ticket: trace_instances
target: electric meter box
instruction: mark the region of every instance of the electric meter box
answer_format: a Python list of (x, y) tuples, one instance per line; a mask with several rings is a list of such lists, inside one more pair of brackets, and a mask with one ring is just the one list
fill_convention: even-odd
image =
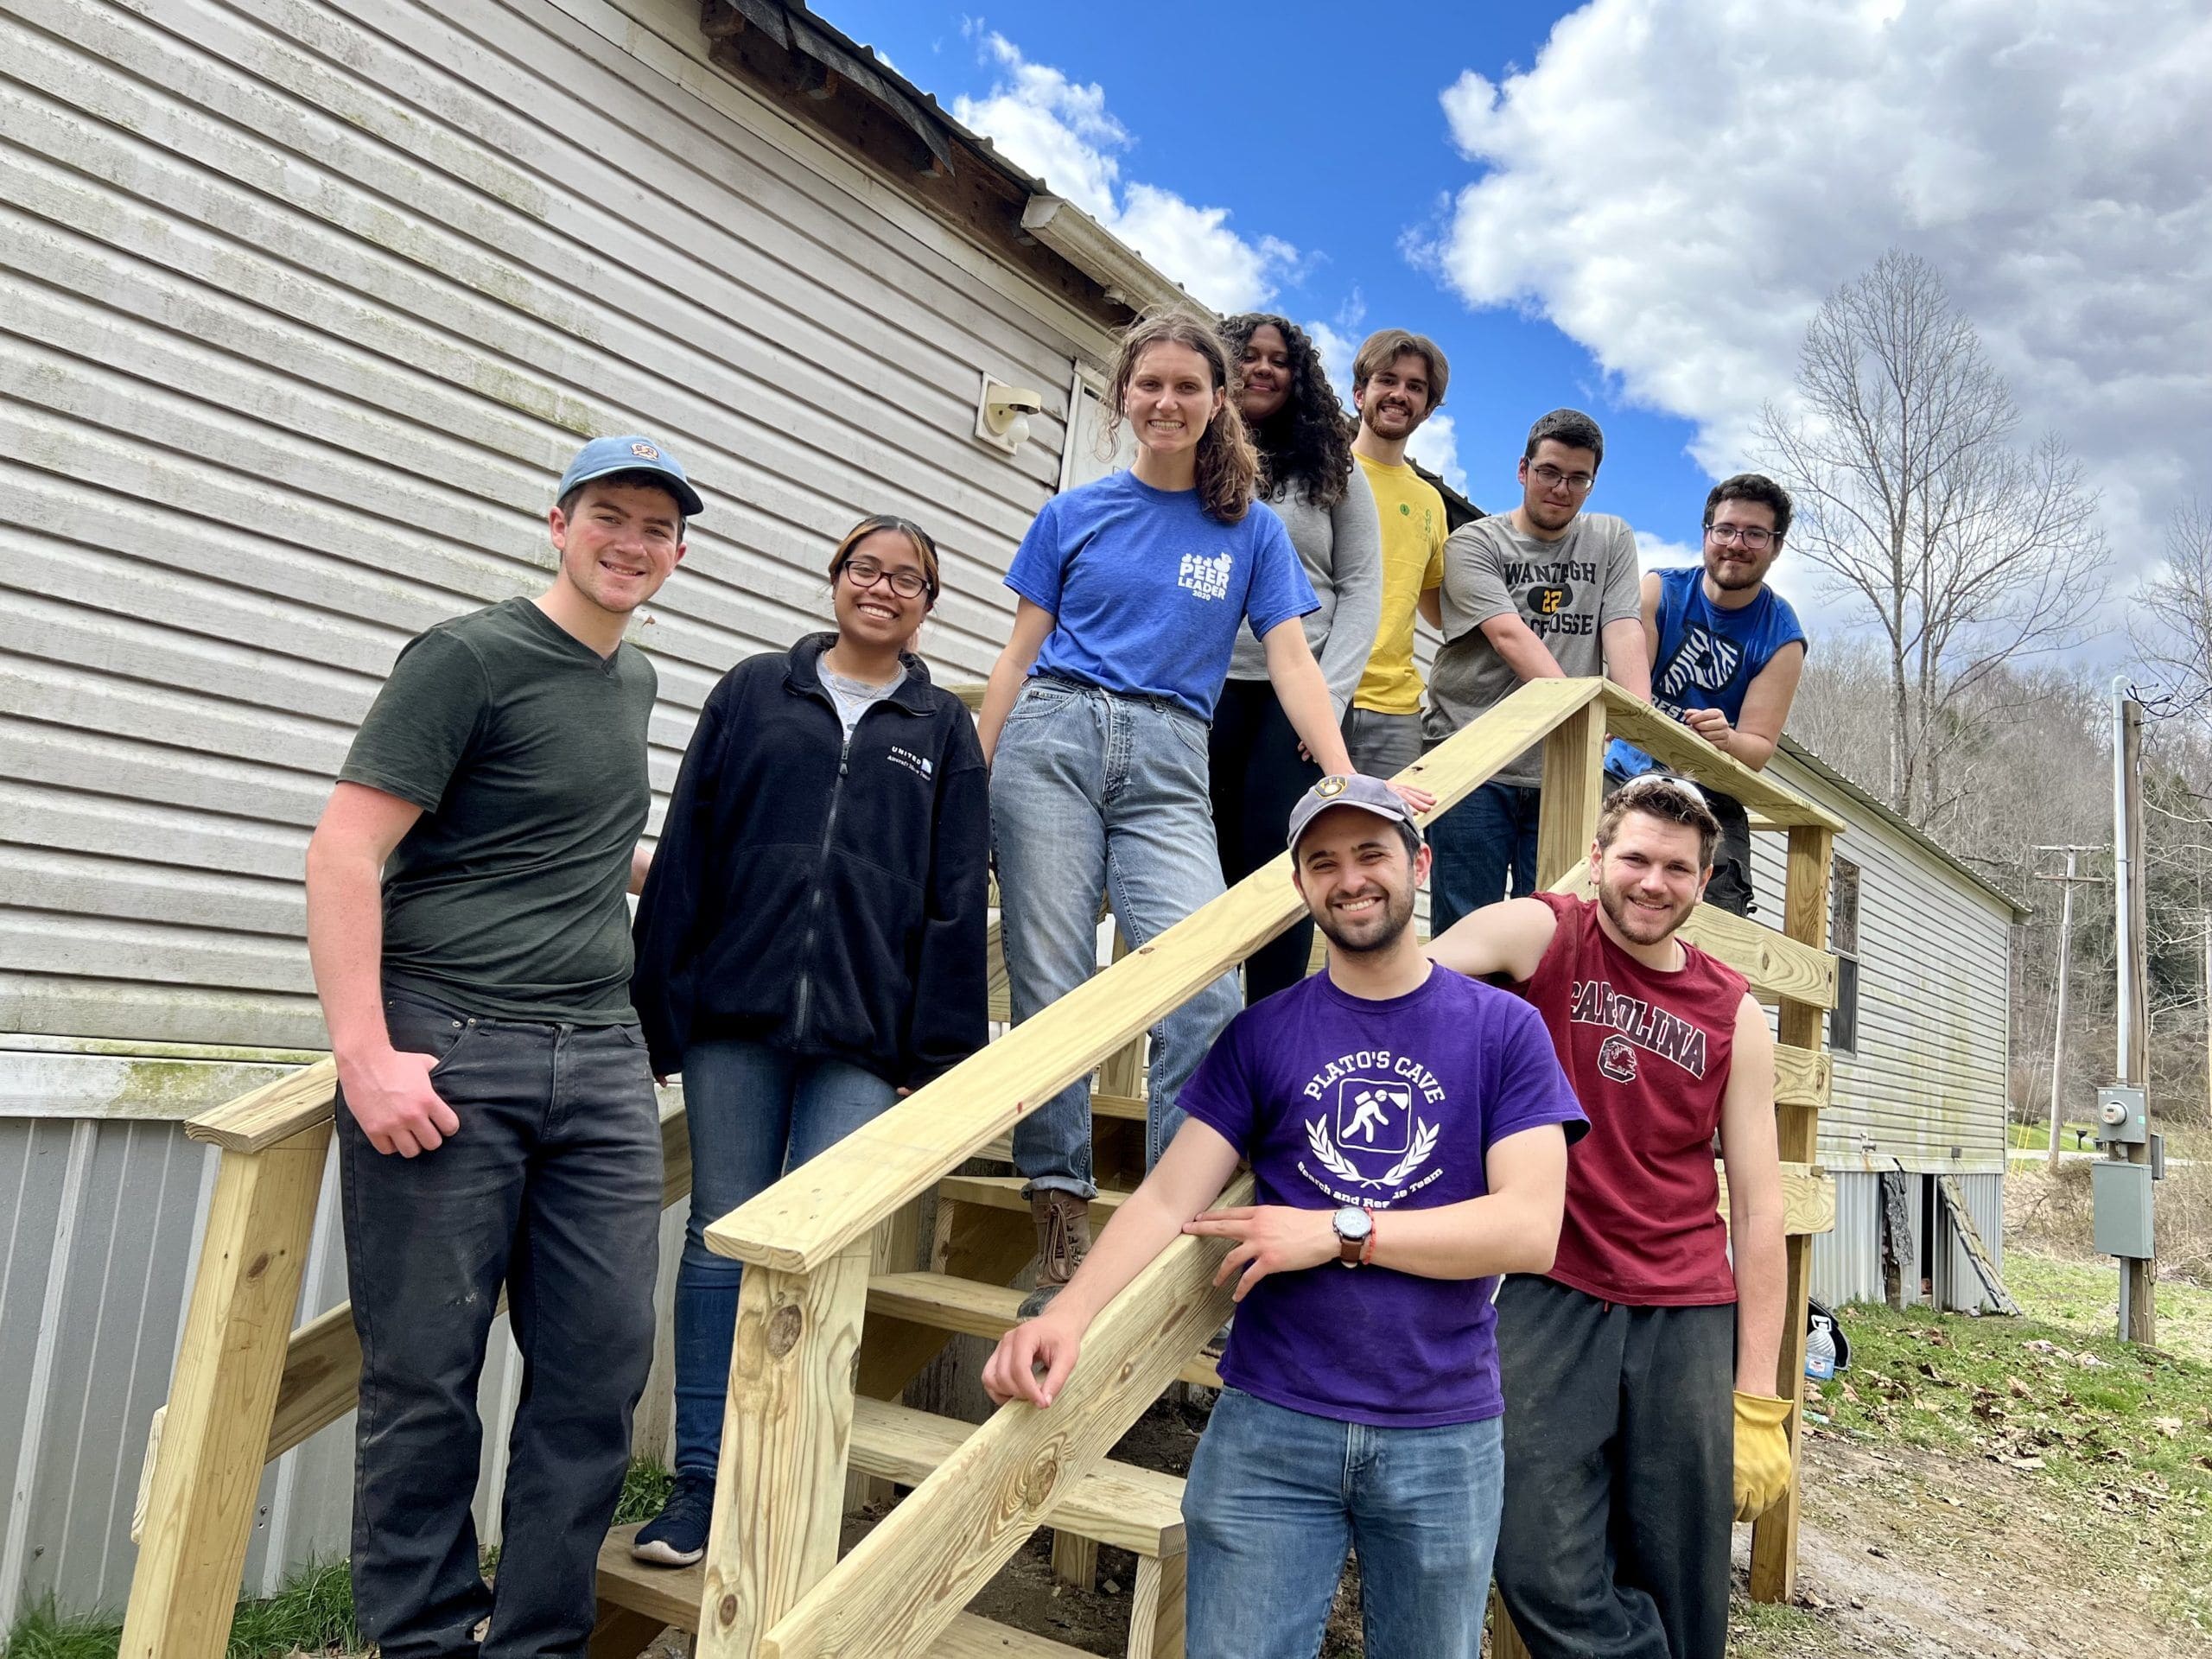
[(2150, 1166), (2109, 1160), (2092, 1164), (2094, 1249), (2098, 1254), (2133, 1259), (2149, 1259), (2154, 1255), (2152, 1171)]
[(2110, 1085), (2098, 1090), (2095, 1137), (2100, 1144), (2145, 1144), (2148, 1134), (2145, 1090), (2137, 1085)]

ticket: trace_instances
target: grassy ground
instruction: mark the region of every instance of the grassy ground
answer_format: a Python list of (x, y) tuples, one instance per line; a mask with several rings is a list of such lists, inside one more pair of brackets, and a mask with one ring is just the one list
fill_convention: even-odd
[[(2142, 1609), (2152, 1630), (2060, 1637), (2044, 1651), (2127, 1653), (2138, 1634), (2164, 1637), (2192, 1653), (2212, 1630), (2212, 1291), (2171, 1281), (2159, 1285), (2159, 1349), (2133, 1351), (2114, 1337), (2115, 1271), (2109, 1263), (2060, 1261), (2015, 1249), (2006, 1255), (2007, 1282), (2029, 1317), (2016, 1321), (1859, 1307), (1845, 1310), (1853, 1367), (1821, 1389), (1824, 1415), (1809, 1460), (1841, 1465), (1871, 1452), (1885, 1469), (1863, 1478), (1839, 1513), (1823, 1516), (1814, 1489), (1814, 1533), (1833, 1526), (1865, 1554), (1885, 1558), (1879, 1574), (1892, 1583), (1918, 1574), (2016, 1585), (2074, 1573)], [(1918, 1653), (1915, 1645), (1855, 1644), (1851, 1618), (1745, 1606), (1731, 1654), (1745, 1659), (1838, 1652)], [(1858, 1541), (1849, 1510), (1872, 1503), (1878, 1492), (1897, 1501), (1889, 1532)], [(2007, 1623), (2003, 1599), (1991, 1608), (1992, 1624)]]
[[(2008, 1124), (2008, 1144), (2014, 1150), (2047, 1150), (2050, 1142), (2048, 1122), (2025, 1123), (2015, 1122)], [(2088, 1124), (2069, 1122), (2063, 1126), (2062, 1150), (2095, 1151), (2095, 1144)]]
[[(300, 1652), (314, 1654), (347, 1650), (360, 1644), (353, 1620), (350, 1579), (346, 1564), (341, 1561), (307, 1567), (273, 1598), (241, 1600), (238, 1606), (226, 1659), (278, 1659)], [(45, 1607), (25, 1615), (7, 1636), (7, 1659), (115, 1659), (120, 1645), (121, 1626), (101, 1618), (63, 1617)]]

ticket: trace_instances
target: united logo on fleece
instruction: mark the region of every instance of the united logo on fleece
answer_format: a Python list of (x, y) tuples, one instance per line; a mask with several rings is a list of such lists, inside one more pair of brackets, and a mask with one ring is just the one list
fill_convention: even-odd
[[(1636, 1047), (1675, 1063), (1696, 1079), (1704, 1079), (1707, 1065), (1707, 1034), (1700, 1027), (1642, 998), (1618, 994), (1607, 981), (1578, 979), (1573, 987), (1570, 1016), (1573, 1023), (1609, 1028)], [(1604, 1057), (1614, 1048), (1611, 1039), (1601, 1054), (1601, 1066), (1607, 1075), (1624, 1081), (1635, 1076), (1634, 1064), (1621, 1066), (1622, 1055), (1613, 1054), (1613, 1066), (1605, 1067)]]

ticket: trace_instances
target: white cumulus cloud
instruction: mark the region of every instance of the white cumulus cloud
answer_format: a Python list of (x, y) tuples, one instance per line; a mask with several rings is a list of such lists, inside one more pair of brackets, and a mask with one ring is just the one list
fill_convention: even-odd
[(1453, 417), (1446, 412), (1430, 416), (1407, 442), (1408, 457), (1438, 474), (1456, 492), (1465, 494), (1468, 477), (1459, 460)]
[(1347, 413), (1352, 410), (1352, 367), (1359, 342), (1325, 321), (1308, 320), (1303, 325), (1320, 359), (1322, 367)]
[(1519, 306), (1546, 316), (1588, 349), (1627, 398), (1698, 423), (1697, 458), (1717, 476), (1745, 461), (1761, 402), (1787, 397), (1803, 329), (1825, 294), (1897, 246), (1934, 262), (2018, 395), (2028, 431), (2055, 429), (2091, 467), (2124, 567), (2149, 558), (2171, 505), (2202, 481), (2212, 441), (2212, 169), (2205, 166), (2204, 111), (2212, 105), (2212, 13), (2194, 0), (1593, 0), (1559, 22), (1533, 65), (1497, 84), (1469, 71), (1442, 95), (1455, 143), (1479, 176), (1460, 189), (1436, 233), (1414, 247), (1474, 307)]
[(1042, 178), (1052, 191), (1077, 206), (1196, 296), (1225, 313), (1255, 308), (1268, 303), (1299, 269), (1300, 251), (1281, 238), (1266, 235), (1249, 240), (1230, 227), (1229, 208), (1194, 205), (1171, 190), (1122, 177), (1121, 156), (1135, 144), (1134, 137), (1109, 109), (1102, 86), (1073, 80), (1055, 67), (1031, 62), (1002, 34), (976, 30), (981, 48), (998, 77), (985, 97), (955, 99), (954, 118), (986, 137), (1014, 164)]

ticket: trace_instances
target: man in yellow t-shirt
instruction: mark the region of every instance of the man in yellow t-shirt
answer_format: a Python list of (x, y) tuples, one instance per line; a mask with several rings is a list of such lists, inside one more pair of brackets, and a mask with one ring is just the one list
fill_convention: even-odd
[(1388, 778), (1418, 759), (1422, 750), (1420, 709), (1424, 683), (1413, 659), (1415, 610), (1421, 594), (1443, 581), (1442, 551), (1448, 531), (1443, 498), (1405, 461), (1406, 442), (1444, 400), (1449, 364), (1432, 340), (1391, 327), (1372, 334), (1361, 346), (1353, 365), (1353, 398), (1360, 416), (1352, 451), (1374, 493), (1381, 524), (1382, 565), (1382, 613), (1370, 659), (1344, 719), (1343, 732), (1352, 764), (1360, 772)]

